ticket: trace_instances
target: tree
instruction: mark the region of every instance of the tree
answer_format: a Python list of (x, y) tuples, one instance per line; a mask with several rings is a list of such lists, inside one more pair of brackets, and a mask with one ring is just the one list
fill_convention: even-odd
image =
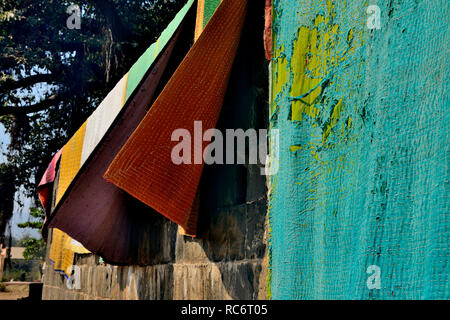
[[(0, 206), (0, 237), (4, 232), (6, 223), (12, 215), (14, 196), (20, 186), (24, 187), (25, 195), (35, 199), (35, 207), (39, 206), (36, 193), (37, 184), (53, 155), (81, 125), (100, 102), (137, 59), (158, 36), (184, 4), (186, 0), (144, 0), (138, 1), (116, 0), (84, 0), (76, 1), (46, 0), (3, 0), (0, 4), (0, 120), (12, 139), (8, 148), (7, 163), (0, 166), (0, 189), (3, 200)], [(77, 4), (81, 10), (81, 29), (68, 29), (66, 22), (70, 15), (66, 11), (71, 4)]]
[[(28, 260), (38, 259), (43, 260), (45, 259), (46, 244), (43, 239), (35, 239), (31, 237), (25, 237), (21, 239), (18, 245), (26, 248), (23, 254), (25, 259)], [(18, 228), (28, 228), (35, 229), (41, 232), (42, 226), (45, 215), (44, 211), (40, 208), (30, 208), (30, 216), (36, 218), (36, 220), (18, 224)]]
[(3, 236), (7, 223), (12, 215), (14, 204), (14, 195), (16, 189), (14, 185), (15, 181), (14, 176), (14, 171), (12, 165), (2, 163), (0, 166), (0, 194), (3, 198), (0, 202), (0, 246), (1, 244), (5, 245), (5, 240)]

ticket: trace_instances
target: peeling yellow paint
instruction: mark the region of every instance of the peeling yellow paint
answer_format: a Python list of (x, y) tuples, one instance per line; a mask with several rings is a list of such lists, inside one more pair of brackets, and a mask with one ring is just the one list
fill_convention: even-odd
[(330, 121), (325, 127), (322, 138), (322, 143), (325, 143), (329, 136), (331, 132), (331, 131), (336, 124), (339, 119), (340, 115), (342, 111), (343, 101), (342, 97), (333, 108), (333, 110), (331, 116)]
[(294, 145), (290, 146), (290, 151), (294, 153), (295, 152), (299, 150), (302, 150), (303, 148), (302, 146), (298, 145)]

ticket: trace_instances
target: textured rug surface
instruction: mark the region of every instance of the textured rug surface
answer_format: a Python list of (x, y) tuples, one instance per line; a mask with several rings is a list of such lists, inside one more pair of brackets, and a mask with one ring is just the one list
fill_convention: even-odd
[[(108, 261), (114, 263), (139, 263), (139, 257), (131, 253), (132, 242), (130, 238), (130, 219), (126, 219), (128, 198), (122, 191), (105, 181), (102, 176), (109, 164), (144, 116), (149, 106), (173, 50), (180, 27), (194, 1), (189, 0), (163, 32), (156, 43), (152, 44), (117, 84), (83, 125), (62, 149), (56, 193), (56, 207), (45, 223), (45, 227), (54, 228), (51, 249), (51, 259), (55, 264), (55, 269), (65, 271), (70, 259), (73, 263), (73, 252), (84, 253), (94, 252), (101, 255)], [(38, 191), (45, 202), (47, 189), (44, 184)], [(49, 175), (54, 167), (50, 167), (45, 176)], [(124, 236), (121, 243), (120, 235)], [(80, 242), (89, 249), (85, 249)]]
[(49, 252), (49, 260), (53, 263), (53, 267), (54, 271), (59, 272), (67, 278), (71, 276), (75, 253), (80, 254), (88, 254), (91, 252), (85, 248), (82, 244), (72, 238), (64, 232), (54, 227), (52, 230), (51, 246)]
[[(236, 0), (224, 0), (217, 9), (201, 34), (141, 123), (114, 160), (105, 174), (106, 179), (181, 226), (186, 234), (195, 235), (197, 226), (197, 215), (191, 211), (203, 167), (202, 155), (205, 142), (199, 144), (203, 147), (192, 151), (191, 164), (175, 164), (171, 159), (172, 148), (178, 143), (171, 141), (172, 133), (178, 129), (186, 129), (193, 138), (194, 121), (201, 121), (203, 130), (214, 128), (221, 110), (231, 68), (239, 41), (246, 10), (246, 1)], [(194, 163), (195, 158), (200, 158), (200, 162)]]
[(56, 208), (50, 220), (50, 227), (56, 227), (65, 231), (81, 242), (93, 252), (103, 257), (105, 261), (112, 263), (129, 264), (145, 264), (134, 253), (133, 247), (139, 246), (134, 239), (139, 233), (132, 234), (133, 224), (137, 222), (132, 218), (137, 212), (132, 212), (135, 207), (132, 202), (137, 202), (119, 188), (103, 179), (103, 174), (144, 116), (152, 100), (160, 79), (170, 59), (172, 51), (176, 43), (177, 35), (169, 44), (158, 61), (154, 64), (153, 71), (141, 86), (141, 90), (136, 94), (131, 105), (121, 114), (120, 119), (105, 136), (105, 140), (93, 154), (90, 161), (79, 172), (64, 200)]
[[(52, 229), (52, 242), (49, 253), (49, 259), (53, 264), (54, 270), (63, 273), (66, 277), (70, 277), (74, 257), (74, 253), (83, 254), (91, 253), (79, 243), (62, 231), (58, 229)], [(45, 212), (45, 217), (44, 224), (46, 224), (49, 218), (49, 214), (51, 210), (51, 204), (53, 188), (56, 174), (57, 165), (61, 158), (62, 150), (59, 150), (54, 156), (43, 176), (38, 186), (37, 191), (41, 202)], [(43, 238), (47, 241), (48, 232), (47, 228), (43, 228), (42, 233)]]

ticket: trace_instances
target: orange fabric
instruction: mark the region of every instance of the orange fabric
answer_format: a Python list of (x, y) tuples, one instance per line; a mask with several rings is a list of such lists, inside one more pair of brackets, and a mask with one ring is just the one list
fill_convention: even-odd
[(179, 142), (171, 142), (172, 131), (181, 128), (189, 130), (193, 139), (194, 121), (202, 121), (203, 131), (215, 127), (222, 105), (232, 65), (238, 46), (247, 6), (247, 0), (224, 0), (219, 7), (197, 40), (143, 120), (111, 164), (103, 177), (181, 226), (187, 234), (195, 235), (197, 226), (197, 213), (191, 211), (204, 164), (187, 164), (175, 165), (171, 159), (171, 150)]

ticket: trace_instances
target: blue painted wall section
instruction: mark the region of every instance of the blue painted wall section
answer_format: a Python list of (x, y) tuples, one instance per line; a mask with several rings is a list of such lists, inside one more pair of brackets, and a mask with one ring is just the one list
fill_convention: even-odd
[[(322, 0), (273, 0), (273, 47), (271, 85), (271, 128), (280, 130), (280, 167), (278, 173), (271, 177), (269, 193), (271, 269), (270, 288), (273, 299), (450, 299), (449, 270), (450, 233), (449, 196), (449, 63), (448, 54), (450, 39), (448, 25), (450, 3), (446, 0), (421, 1), (417, 0), (366, 1), (356, 0), (330, 1)], [(370, 4), (380, 7), (380, 29), (368, 29), (366, 9)], [(373, 271), (366, 272), (371, 265), (380, 271), (378, 287)]]

